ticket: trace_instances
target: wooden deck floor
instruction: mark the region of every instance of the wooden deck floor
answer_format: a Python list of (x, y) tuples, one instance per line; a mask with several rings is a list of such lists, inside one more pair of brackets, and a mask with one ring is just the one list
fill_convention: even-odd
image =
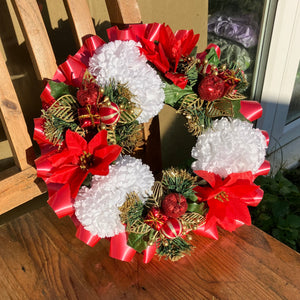
[(202, 237), (194, 237), (195, 250), (192, 255), (174, 263), (163, 260), (159, 261), (156, 256), (148, 265), (142, 264), (142, 255), (136, 255), (131, 263), (114, 260), (108, 256), (109, 242), (102, 239), (95, 247), (91, 248), (75, 238), (75, 228), (69, 218), (58, 219), (49, 206), (43, 206), (8, 220), (2, 218), (0, 229), (0, 299), (128, 299), (300, 299), (300, 255), (253, 226), (243, 226), (234, 233), (221, 232), (219, 241), (215, 241)]

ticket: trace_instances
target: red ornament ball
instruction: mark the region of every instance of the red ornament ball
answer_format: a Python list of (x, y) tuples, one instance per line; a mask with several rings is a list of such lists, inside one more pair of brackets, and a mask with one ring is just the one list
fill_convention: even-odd
[(99, 109), (99, 113), (101, 122), (107, 125), (112, 125), (118, 122), (120, 118), (120, 110), (117, 104), (110, 102), (109, 104), (105, 104), (100, 107)]
[(169, 239), (173, 239), (177, 237), (181, 236), (183, 229), (182, 222), (181, 224), (180, 220), (173, 218), (169, 218), (168, 220), (163, 226), (160, 231), (165, 237)]
[(161, 207), (164, 214), (169, 217), (177, 218), (183, 215), (186, 211), (188, 207), (188, 205), (186, 199), (182, 194), (176, 193), (173, 193), (169, 194), (163, 199)]
[(213, 101), (220, 98), (224, 96), (225, 92), (225, 83), (221, 78), (216, 75), (211, 74), (206, 76), (200, 81), (200, 82), (198, 86), (198, 94), (201, 99), (209, 101)]

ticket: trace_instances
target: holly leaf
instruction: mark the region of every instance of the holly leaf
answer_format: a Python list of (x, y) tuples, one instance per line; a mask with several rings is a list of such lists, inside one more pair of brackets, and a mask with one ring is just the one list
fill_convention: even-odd
[(51, 90), (51, 94), (53, 98), (57, 99), (62, 96), (70, 94), (69, 86), (62, 82), (56, 82), (52, 80), (49, 80), (48, 82), (50, 86)]
[(131, 233), (128, 235), (128, 239), (127, 244), (138, 252), (140, 253), (147, 248), (148, 244), (147, 241), (144, 240), (144, 236), (146, 235), (142, 234)]
[(201, 214), (203, 213), (203, 209), (202, 205), (201, 205), (197, 203), (189, 203), (188, 206), (187, 211), (190, 212), (195, 212)]
[(175, 108), (179, 108), (180, 104), (180, 100), (185, 96), (194, 93), (192, 87), (188, 85), (183, 89), (173, 84), (166, 83), (165, 86), (164, 90), (165, 94), (165, 103)]
[(185, 198), (193, 202), (196, 202), (198, 199), (198, 197), (196, 196), (194, 191), (193, 190), (189, 190), (187, 191), (182, 193)]
[(214, 48), (212, 47), (207, 54), (205, 58), (208, 60), (209, 64), (214, 64), (212, 65), (218, 66), (220, 62), (220, 61), (216, 52)]
[(248, 121), (248, 120), (244, 115), (240, 113), (240, 107), (241, 109), (240, 101), (231, 101), (232, 105), (234, 118), (240, 119), (242, 121)]

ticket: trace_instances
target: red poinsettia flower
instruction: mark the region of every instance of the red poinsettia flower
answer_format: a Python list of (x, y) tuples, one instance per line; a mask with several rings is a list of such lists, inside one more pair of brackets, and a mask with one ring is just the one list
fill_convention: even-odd
[(107, 131), (103, 130), (96, 134), (89, 143), (77, 133), (68, 130), (66, 133), (65, 142), (66, 146), (62, 151), (49, 157), (48, 159), (52, 166), (51, 175), (49, 178), (48, 182), (64, 184), (68, 183), (70, 185), (71, 193), (71, 197), (75, 198), (82, 183), (89, 173), (96, 175), (107, 175), (109, 172), (109, 166), (119, 155), (122, 149), (119, 145), (108, 145), (107, 140)]
[(175, 33), (174, 34), (170, 27), (164, 24), (152, 23), (154, 24), (149, 24), (147, 29), (140, 41), (142, 43), (142, 47), (141, 51), (146, 55), (147, 59), (155, 65), (160, 71), (164, 73), (166, 77), (179, 87), (184, 88), (188, 82), (185, 74), (177, 73), (177, 69), (180, 58), (188, 57), (198, 42), (199, 34), (194, 35), (193, 30), (180, 30)]
[(198, 175), (209, 183), (211, 187), (202, 187), (198, 186), (194, 189), (200, 201), (207, 201), (209, 208), (206, 218), (206, 226), (211, 227), (217, 224), (228, 231), (232, 231), (244, 224), (251, 225), (251, 217), (247, 205), (256, 206), (262, 198), (262, 190), (252, 182), (253, 178), (253, 174), (251, 172), (239, 173), (233, 173), (229, 175), (223, 180), (219, 175), (205, 171), (199, 171), (193, 171)]

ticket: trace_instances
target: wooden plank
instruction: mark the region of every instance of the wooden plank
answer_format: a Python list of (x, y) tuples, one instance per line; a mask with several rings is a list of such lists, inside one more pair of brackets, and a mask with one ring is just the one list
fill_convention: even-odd
[(106, 0), (106, 4), (108, 11), (111, 23), (115, 25), (124, 24), (132, 24), (141, 23), (141, 19), (142, 20), (138, 4), (136, 0)]
[(103, 238), (93, 249), (75, 238), (75, 228), (70, 218), (58, 219), (50, 207), (45, 206), (7, 222), (0, 227), (0, 295), (16, 299), (32, 298), (37, 299), (182, 299), (300, 299), (300, 255), (253, 226), (243, 226), (233, 233), (221, 231), (219, 241), (193, 235), (193, 243), (196, 247), (191, 255), (175, 263), (155, 258), (148, 264), (142, 264), (142, 255), (137, 254), (131, 263), (122, 262), (108, 257), (109, 242)]
[(56, 61), (46, 29), (36, 0), (12, 0), (23, 34), (25, 38), (26, 44), (37, 76), (39, 80), (43, 80), (46, 78), (52, 78), (57, 68)]
[(82, 46), (82, 38), (89, 35), (94, 35), (96, 34), (93, 22), (91, 17), (89, 8), (86, 0), (64, 0), (64, 2), (74, 35), (78, 48)]
[(1, 84), (0, 87), (0, 117), (8, 140), (14, 157), (15, 163), (21, 170), (28, 168), (28, 159), (32, 160), (33, 156), (32, 144), (28, 133), (27, 128), (23, 114), (9, 74), (4, 60), (2, 55), (0, 52), (0, 80)]
[(0, 215), (40, 195), (46, 192), (46, 186), (42, 179), (36, 177), (36, 168), (30, 167), (16, 174), (5, 179), (0, 181)]

